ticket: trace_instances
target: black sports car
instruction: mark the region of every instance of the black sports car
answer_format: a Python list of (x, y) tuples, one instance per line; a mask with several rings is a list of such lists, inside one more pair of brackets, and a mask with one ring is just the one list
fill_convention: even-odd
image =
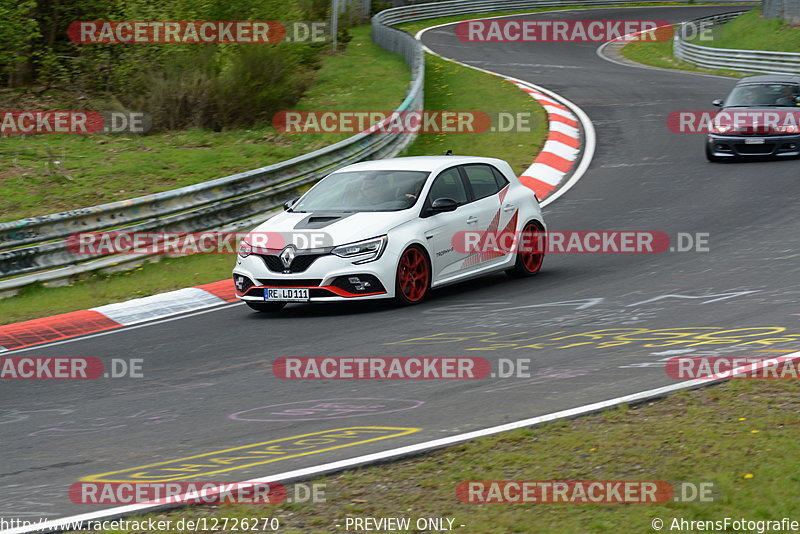
[(715, 117), (706, 140), (706, 156), (709, 161), (716, 162), (743, 156), (768, 157), (787, 157), (800, 156), (800, 75), (760, 75), (743, 78), (739, 81), (725, 100), (716, 99), (712, 103), (722, 109)]

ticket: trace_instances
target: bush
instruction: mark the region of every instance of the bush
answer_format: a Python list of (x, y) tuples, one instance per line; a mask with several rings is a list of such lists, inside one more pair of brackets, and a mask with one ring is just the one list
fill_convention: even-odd
[(174, 56), (162, 67), (142, 76), (139, 85), (148, 89), (138, 95), (132, 94), (122, 100), (128, 108), (146, 112), (152, 116), (154, 130), (168, 130), (190, 128), (206, 128), (219, 131), (225, 128), (245, 127), (270, 120), (275, 113), (294, 104), (308, 87), (310, 78), (307, 70), (281, 46), (265, 45), (249, 45), (235, 48), (230, 47), (221, 52), (211, 47), (187, 51)]

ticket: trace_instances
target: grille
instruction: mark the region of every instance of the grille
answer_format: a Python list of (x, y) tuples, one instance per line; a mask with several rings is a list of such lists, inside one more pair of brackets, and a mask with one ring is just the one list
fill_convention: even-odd
[(288, 287), (319, 286), (323, 279), (259, 279), (258, 281), (260, 285), (275, 287)]
[(375, 275), (365, 274), (359, 274), (357, 275), (352, 275), (340, 276), (334, 279), (330, 284), (354, 294), (385, 292), (385, 288)]
[(769, 154), (773, 152), (775, 145), (770, 143), (766, 143), (764, 144), (736, 144), (735, 147), (737, 151), (741, 154)]
[[(240, 294), (245, 294), (254, 284), (250, 279), (244, 276), (240, 275), (234, 275), (233, 278), (235, 286)], [(241, 288), (235, 285), (238, 281), (240, 285), (241, 283)]]
[[(313, 263), (318, 258), (324, 255), (322, 254), (304, 254), (295, 256), (289, 270), (293, 273), (305, 272)], [(283, 264), (280, 258), (276, 255), (260, 255), (269, 271), (282, 273), (284, 270)]]

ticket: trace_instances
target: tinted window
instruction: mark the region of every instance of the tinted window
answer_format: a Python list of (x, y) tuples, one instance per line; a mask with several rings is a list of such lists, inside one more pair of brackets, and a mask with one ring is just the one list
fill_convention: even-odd
[(761, 84), (745, 84), (735, 87), (724, 103), (725, 107), (750, 106), (789, 107), (796, 107), (797, 105), (795, 98), (800, 96), (800, 89), (797, 85), (776, 83), (773, 84), (763, 83)]
[(496, 181), (499, 189), (503, 189), (509, 182), (507, 178), (498, 170), (492, 166), (492, 170), (495, 176)]
[(459, 173), (456, 167), (445, 171), (437, 177), (432, 185), (429, 195), (430, 201), (442, 198), (449, 198), (455, 200), (460, 204), (467, 202), (467, 197), (465, 189)]
[(468, 181), (471, 187), (476, 199), (485, 198), (498, 192), (499, 188), (491, 167), (487, 165), (478, 164), (474, 165), (465, 165), (463, 168), (466, 173)]

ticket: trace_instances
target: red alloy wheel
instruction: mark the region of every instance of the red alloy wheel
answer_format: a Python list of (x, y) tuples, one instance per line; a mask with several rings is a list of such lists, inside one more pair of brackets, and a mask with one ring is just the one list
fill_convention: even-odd
[(410, 247), (402, 255), (398, 266), (397, 279), (397, 285), (403, 299), (409, 303), (415, 303), (420, 301), (424, 298), (428, 291), (430, 278), (430, 268), (426, 255), (418, 248), (414, 247)]
[(527, 241), (531, 246), (519, 253), (521, 257), (523, 268), (530, 273), (535, 273), (539, 271), (542, 265), (544, 257), (544, 253), (545, 237), (541, 229), (535, 223), (529, 223), (524, 227), (524, 232), (532, 234), (532, 237)]

